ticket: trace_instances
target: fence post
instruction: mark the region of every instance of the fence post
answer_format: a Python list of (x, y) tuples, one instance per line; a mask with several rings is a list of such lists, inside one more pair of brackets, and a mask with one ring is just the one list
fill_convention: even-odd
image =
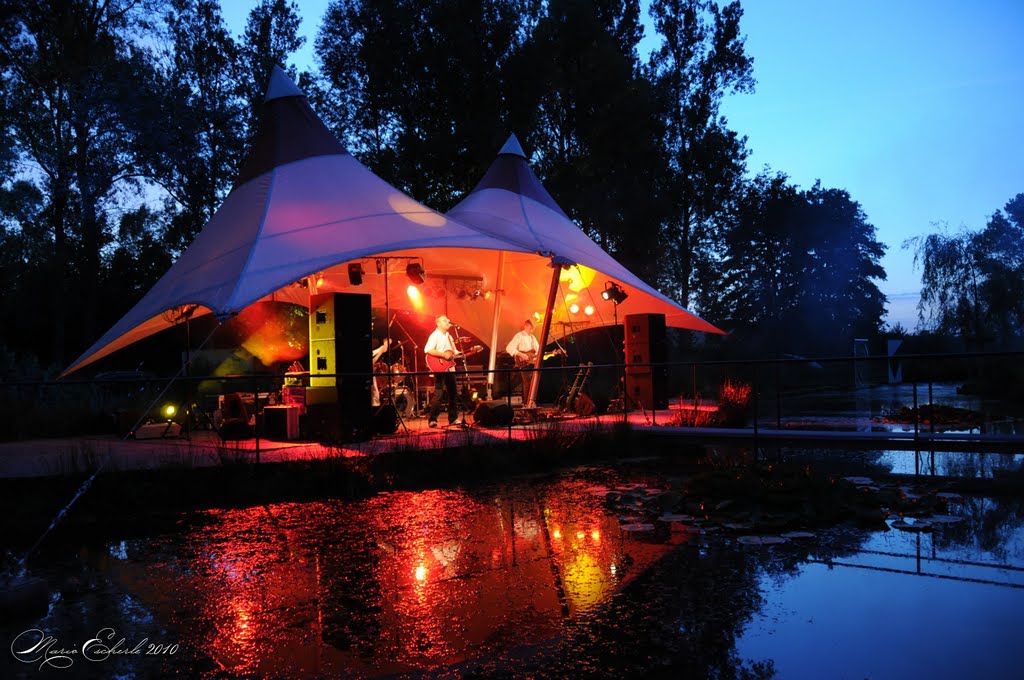
[(260, 387), (260, 383), (258, 379), (255, 381), (254, 406), (254, 423), (255, 445), (255, 454), (256, 464), (260, 465), (260, 424), (261, 420), (260, 413), (260, 397), (259, 393)]
[(754, 462), (756, 463), (759, 459), (759, 429), (758, 425), (759, 413), (759, 395), (758, 372), (758, 363), (753, 363), (753, 383), (752, 388), (753, 392), (754, 408), (753, 424), (754, 432)]
[(934, 431), (935, 408), (933, 398), (933, 383), (931, 378), (929, 378), (928, 390), (929, 402), (929, 421), (930, 443), (929, 449), (930, 453), (930, 476), (935, 477), (935, 450)]
[(776, 369), (775, 374), (775, 390), (776, 412), (776, 423), (777, 429), (781, 430), (781, 363), (779, 357), (776, 355), (775, 362)]
[(915, 445), (914, 449), (915, 455), (915, 477), (919, 476), (919, 417), (918, 396), (916, 380), (912, 383), (913, 399), (914, 421), (914, 439)]

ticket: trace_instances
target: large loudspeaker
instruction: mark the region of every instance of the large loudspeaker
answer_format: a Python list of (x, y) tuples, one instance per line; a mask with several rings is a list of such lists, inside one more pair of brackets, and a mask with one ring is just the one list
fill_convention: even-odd
[(646, 364), (661, 364), (667, 361), (667, 341), (665, 316), (661, 314), (634, 314), (625, 316), (624, 342), (627, 390), (633, 401), (638, 402), (648, 409), (662, 409), (668, 407), (668, 381), (667, 368), (662, 366), (652, 367)]
[[(340, 419), (340, 440), (352, 438), (355, 433), (368, 429), (371, 415), (372, 346), (371, 341), (371, 295), (330, 293), (311, 296), (309, 313), (310, 333), (310, 387), (332, 395), (337, 394), (336, 402), (341, 410), (336, 414)], [(327, 427), (329, 435), (335, 434), (333, 427)]]
[(484, 427), (507, 427), (512, 424), (514, 418), (514, 414), (513, 410), (506, 401), (500, 400), (480, 401), (473, 414), (474, 423)]

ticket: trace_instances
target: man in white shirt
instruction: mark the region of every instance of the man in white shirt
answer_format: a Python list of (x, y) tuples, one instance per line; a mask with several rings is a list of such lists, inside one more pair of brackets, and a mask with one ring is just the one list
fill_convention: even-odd
[[(531, 367), (540, 349), (539, 343), (533, 334), (534, 326), (530, 318), (523, 321), (521, 330), (514, 335), (506, 347), (506, 351), (514, 359), (516, 367), (521, 369)], [(525, 373), (520, 372), (520, 381), (522, 385), (524, 403), (528, 396), (528, 383)], [(509, 387), (511, 390), (511, 379)]]
[[(442, 403), (442, 392), (446, 395), (449, 425), (456, 423), (457, 417), (455, 367), (453, 363), (446, 371), (434, 371), (435, 392), (429, 406), (428, 419), (429, 427), (436, 427)], [(436, 329), (432, 332), (424, 346), (425, 355), (449, 361), (457, 357), (455, 345), (448, 332), (451, 326), (451, 321), (444, 314), (435, 318)]]

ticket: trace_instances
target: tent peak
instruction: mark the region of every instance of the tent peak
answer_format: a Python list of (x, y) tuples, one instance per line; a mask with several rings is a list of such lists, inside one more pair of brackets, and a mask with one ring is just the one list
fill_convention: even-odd
[(525, 159), (527, 158), (519, 142), (514, 133), (509, 136), (509, 137), (497, 155), (512, 155), (519, 156)]
[(265, 103), (280, 98), (296, 96), (305, 96), (302, 92), (281, 66), (275, 65), (272, 70), (270, 77), (265, 99)]

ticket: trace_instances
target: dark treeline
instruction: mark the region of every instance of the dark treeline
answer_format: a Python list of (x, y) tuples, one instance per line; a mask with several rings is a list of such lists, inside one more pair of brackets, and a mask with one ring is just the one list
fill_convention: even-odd
[(754, 90), (754, 57), (746, 52), (741, 3), (706, 0), (652, 0), (649, 9), (659, 44), (649, 56), (637, 51), (643, 33), (640, 0), (334, 0), (320, 20), (312, 69), (299, 73), (291, 58), (304, 41), (298, 34), (299, 6), (286, 0), (255, 2), (242, 36), (230, 35), (217, 0), (0, 0), (0, 286), (0, 340), (7, 353), (36, 357), (42, 365), (64, 366), (136, 302), (201, 230), (229, 190), (255, 125), (269, 70), (277, 62), (288, 67), (319, 113), (354, 154), (379, 175), (434, 208), (447, 211), (479, 179), (510, 131), (519, 136), (542, 180), (561, 205), (595, 240), (643, 278), (732, 334), (729, 343), (756, 352), (849, 354), (850, 338), (878, 335), (886, 301), (875, 283), (886, 276), (879, 263), (884, 248), (857, 202), (841, 189), (796, 187), (782, 174), (746, 175), (747, 140), (720, 112), (724, 97)]

